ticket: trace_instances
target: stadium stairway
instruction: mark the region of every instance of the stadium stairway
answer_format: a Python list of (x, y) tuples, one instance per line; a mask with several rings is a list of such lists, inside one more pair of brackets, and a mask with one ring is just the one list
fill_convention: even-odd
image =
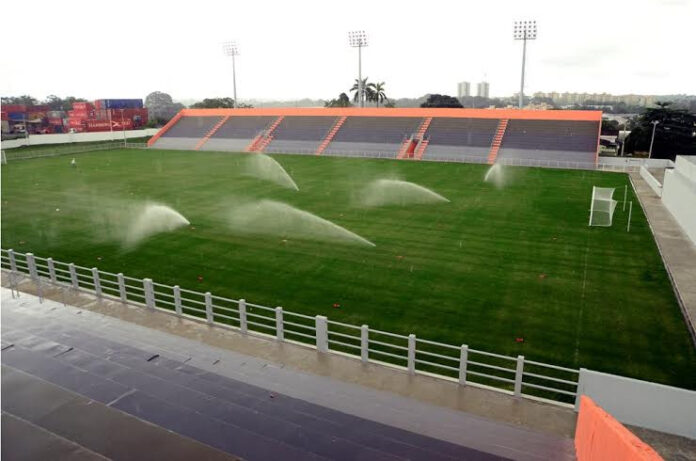
[(339, 118), (339, 119), (331, 129), (318, 148), (315, 154), (320, 155), (326, 148), (330, 143), (343, 124), (347, 118), (347, 116), (343, 116)]
[(417, 138), (419, 141), (418, 145), (413, 153), (413, 157), (418, 160), (422, 159), (423, 156), (429, 142), (425, 137), (425, 134), (430, 125), (432, 121), (432, 117), (428, 117), (423, 120), (416, 134)]
[(414, 158), (417, 160), (421, 160), (429, 143), (429, 140), (425, 139), (419, 143), (419, 144), (414, 153)]
[(409, 152), (413, 152), (414, 144), (416, 140), (414, 136), (410, 136), (405, 139), (402, 144), (397, 155), (396, 159), (404, 159)]
[(494, 164), (497, 158), (498, 152), (500, 148), (508, 123), (508, 119), (501, 119), (499, 122), (496, 133), (493, 139), (487, 162), (489, 164)]
[(180, 120), (183, 116), (183, 111), (180, 111), (161, 129), (153, 136), (148, 140), (147, 145), (148, 147), (152, 147), (160, 137), (164, 134)]
[[(425, 133), (429, 126), (432, 120), (432, 117), (424, 118), (415, 134), (411, 136), (403, 142), (396, 159), (410, 158), (414, 158), (417, 148), (421, 146), (425, 140)], [(421, 152), (421, 157), (424, 149)]]
[(199, 150), (214, 134), (230, 117), (230, 115), (227, 115), (220, 120), (199, 142), (195, 147), (194, 150)]
[(265, 148), (273, 139), (273, 132), (283, 120), (284, 116), (280, 115), (275, 121), (269, 128), (257, 136), (249, 145), (245, 150), (247, 152), (255, 152), (262, 153)]

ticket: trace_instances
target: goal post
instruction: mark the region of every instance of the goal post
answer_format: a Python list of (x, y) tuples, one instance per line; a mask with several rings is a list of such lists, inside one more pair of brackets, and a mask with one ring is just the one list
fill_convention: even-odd
[(589, 226), (595, 226), (610, 227), (612, 224), (614, 212), (618, 202), (612, 198), (615, 188), (606, 188), (593, 186), (591, 205), (589, 221)]

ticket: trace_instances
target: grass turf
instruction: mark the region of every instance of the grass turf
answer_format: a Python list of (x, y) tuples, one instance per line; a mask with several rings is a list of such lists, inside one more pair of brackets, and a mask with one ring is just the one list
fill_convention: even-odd
[[(275, 156), (301, 188), (298, 192), (240, 174), (248, 157), (242, 154), (165, 151), (119, 150), (77, 155), (78, 168), (72, 170), (66, 157), (11, 162), (2, 168), (2, 247), (129, 275), (271, 306), (281, 305), (291, 312), (327, 315), (330, 319), (444, 342), (561, 365), (587, 368), (696, 389), (696, 355), (644, 215), (629, 186), (629, 199), (634, 202), (631, 232), (626, 232), (627, 214), (618, 207), (613, 228), (588, 228), (588, 210), (592, 186), (618, 187), (616, 194), (620, 199), (628, 179), (624, 174), (532, 168), (506, 168), (506, 185), (499, 189), (482, 181), (486, 167), (479, 165), (300, 156)], [(256, 199), (276, 199), (328, 219), (376, 243), (375, 248), (307, 240), (233, 234), (229, 229), (230, 210), (236, 202)], [(113, 239), (98, 216), (115, 203), (138, 202), (151, 200), (170, 205), (189, 219), (193, 226), (151, 237), (132, 250)], [(396, 178), (416, 182), (449, 198), (452, 203), (371, 208), (355, 207), (354, 198), (369, 182), (379, 178)]]

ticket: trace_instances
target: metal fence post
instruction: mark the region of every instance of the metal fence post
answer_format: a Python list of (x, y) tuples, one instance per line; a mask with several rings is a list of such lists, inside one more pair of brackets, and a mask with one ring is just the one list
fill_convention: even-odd
[(175, 311), (178, 316), (182, 316), (182, 310), (181, 295), (180, 288), (177, 284), (173, 288), (173, 292), (175, 308)]
[(369, 359), (369, 329), (368, 325), (361, 325), (361, 359), (363, 363), (367, 363)]
[(416, 338), (415, 334), (410, 334), (408, 337), (408, 346), (407, 365), (408, 371), (411, 375), (415, 373), (415, 364), (416, 342)]
[(26, 253), (25, 258), (26, 256), (26, 261), (30, 276), (35, 282), (38, 282), (38, 275), (36, 267), (36, 263), (34, 255), (31, 253)]
[(10, 268), (12, 272), (17, 272), (16, 260), (15, 253), (13, 249), (9, 249), (8, 251), (8, 255), (10, 263)]
[(214, 322), (214, 318), (212, 300), (212, 296), (210, 292), (206, 292), (204, 295), (205, 301), (206, 319), (209, 324), (211, 324)]
[(516, 365), (515, 379), (514, 388), (514, 395), (520, 397), (522, 390), (523, 373), (524, 365), (524, 356), (518, 354)]
[(276, 326), (276, 336), (277, 340), (282, 341), (284, 340), (284, 334), (283, 313), (283, 308), (279, 306), (275, 308)]
[(466, 384), (467, 376), (468, 351), (468, 345), (461, 345), (460, 354), (460, 359), (459, 380), (459, 384), (462, 385)]
[(69, 263), (68, 268), (69, 266), (69, 270), (71, 281), (72, 287), (75, 289), (79, 289), (78, 276), (77, 278), (76, 268), (74, 264), (75, 263)]
[(117, 274), (117, 279), (119, 292), (119, 296), (122, 303), (127, 303), (127, 295), (124, 276), (121, 272)]
[(239, 320), (239, 326), (242, 333), (246, 334), (248, 330), (247, 317), (246, 303), (245, 299), (240, 299), (238, 304)]
[(574, 408), (577, 413), (580, 407), (581, 397), (585, 391), (585, 382), (587, 378), (588, 370), (584, 368), (580, 368), (579, 372), (577, 388), (576, 389), (576, 398), (574, 404)]
[(316, 346), (318, 351), (324, 353), (328, 352), (328, 328), (327, 317), (319, 315), (317, 315), (315, 320), (316, 336)]
[(52, 258), (48, 257), (50, 258), (47, 258), (47, 262), (49, 274), (50, 281), (53, 283), (57, 283), (57, 279), (56, 275), (54, 262)]
[(100, 282), (99, 273), (98, 269), (94, 266), (91, 270), (93, 278), (94, 288), (96, 294), (98, 298), (102, 298), (102, 290)]
[(153, 283), (152, 279), (146, 278), (143, 280), (143, 284), (146, 306), (150, 309), (154, 309), (155, 307), (154, 290)]
[(35, 257), (32, 253), (26, 253), (25, 257), (26, 259), (27, 265), (31, 279), (33, 280), (36, 286), (38, 296), (41, 303), (43, 300), (43, 296), (41, 284), (41, 281), (38, 274)]

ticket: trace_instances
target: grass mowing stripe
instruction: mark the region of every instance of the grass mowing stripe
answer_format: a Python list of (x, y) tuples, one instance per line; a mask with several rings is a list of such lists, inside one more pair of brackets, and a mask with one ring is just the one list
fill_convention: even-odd
[[(282, 155), (275, 157), (299, 186), (299, 192), (244, 175), (248, 154), (137, 150), (130, 149), (78, 154), (76, 169), (65, 156), (7, 163), (2, 169), (2, 247), (132, 276), (232, 299), (243, 298), (257, 305), (276, 306), (305, 315), (326, 315), (329, 319), (444, 343), (530, 359), (572, 368), (583, 367), (696, 389), (696, 355), (642, 210), (634, 207), (630, 234), (626, 232), (627, 213), (617, 207), (612, 228), (588, 228), (587, 221), (592, 186), (616, 187), (622, 198), (626, 174), (513, 167), (504, 169), (506, 184), (500, 189), (483, 182), (486, 165)], [(229, 228), (234, 207), (260, 200), (279, 201), (329, 220), (377, 244), (375, 248), (306, 239), (240, 234)], [(124, 247), (121, 237), (129, 222), (113, 210), (148, 201), (166, 204), (185, 216), (192, 225), (148, 238), (132, 249)], [(373, 208), (359, 207), (360, 194), (376, 179), (396, 179), (414, 182), (447, 197), (451, 203)], [(637, 201), (630, 187), (628, 200)]]

